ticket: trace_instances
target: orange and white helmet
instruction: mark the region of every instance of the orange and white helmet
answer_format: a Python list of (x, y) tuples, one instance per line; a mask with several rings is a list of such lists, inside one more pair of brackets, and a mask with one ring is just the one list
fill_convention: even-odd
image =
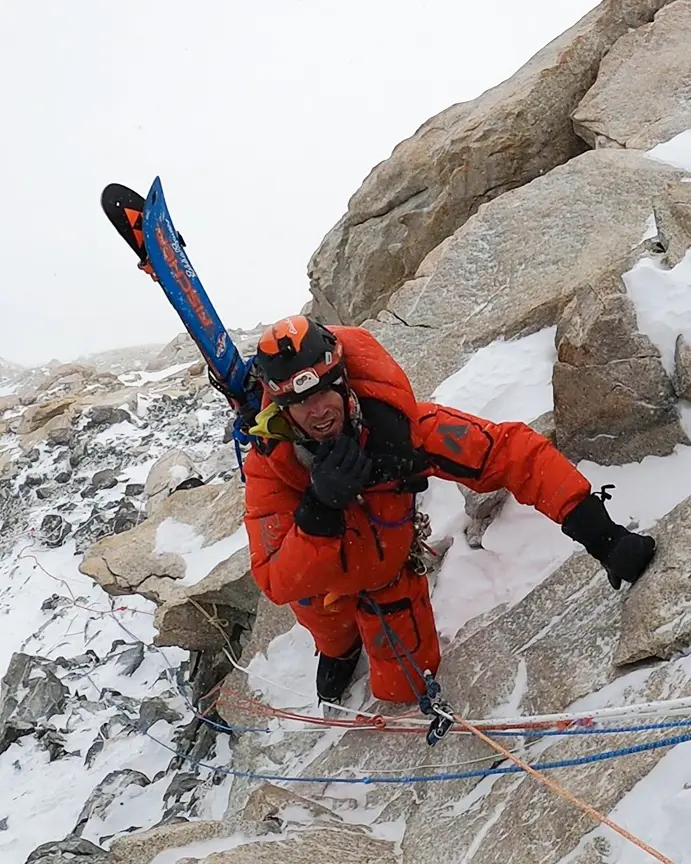
[(344, 377), (343, 348), (336, 336), (324, 326), (304, 316), (300, 315), (283, 319), (267, 328), (258, 342), (256, 360), (264, 388), (269, 398), (281, 407), (304, 400), (315, 392), (338, 383)]

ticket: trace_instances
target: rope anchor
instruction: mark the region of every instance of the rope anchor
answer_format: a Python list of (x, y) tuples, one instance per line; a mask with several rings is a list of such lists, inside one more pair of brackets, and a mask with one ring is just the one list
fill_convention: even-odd
[(453, 708), (441, 697), (441, 687), (434, 677), (430, 670), (425, 670), (423, 678), (426, 686), (426, 693), (419, 700), (419, 707), (423, 714), (433, 717), (426, 735), (426, 741), (429, 746), (434, 746), (446, 736), (454, 725), (453, 714)]

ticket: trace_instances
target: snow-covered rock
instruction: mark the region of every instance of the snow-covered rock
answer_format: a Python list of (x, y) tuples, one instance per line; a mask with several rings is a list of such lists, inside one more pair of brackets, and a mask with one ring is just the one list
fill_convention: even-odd
[(160, 457), (151, 468), (144, 487), (147, 515), (151, 516), (158, 510), (169, 495), (182, 484), (191, 478), (195, 478), (201, 481), (201, 474), (188, 454), (183, 449), (174, 449)]
[(104, 850), (90, 842), (78, 837), (69, 837), (64, 840), (46, 843), (35, 849), (27, 859), (26, 864), (73, 864), (76, 860), (80, 864), (111, 864), (111, 858)]
[[(248, 628), (256, 606), (258, 590), (249, 570), (245, 531), (243, 526), (244, 498), (238, 480), (232, 483), (203, 486), (177, 491), (169, 495), (153, 515), (126, 533), (106, 537), (89, 548), (79, 570), (93, 578), (109, 593), (116, 596), (137, 593), (160, 604), (155, 623), (159, 630), (157, 645), (177, 645), (193, 650), (207, 650), (224, 646), (224, 635), (230, 637), (235, 627)], [(203, 605), (209, 617), (223, 621), (223, 625), (212, 626), (195, 604)]]

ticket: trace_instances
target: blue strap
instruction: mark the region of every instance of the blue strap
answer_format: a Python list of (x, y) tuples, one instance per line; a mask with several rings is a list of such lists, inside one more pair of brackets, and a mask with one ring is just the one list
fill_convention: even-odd
[(242, 452), (239, 439), (234, 435), (234, 440), (236, 457), (240, 473), (241, 481), (243, 484), (246, 483), (246, 478), (244, 470), (242, 456)]

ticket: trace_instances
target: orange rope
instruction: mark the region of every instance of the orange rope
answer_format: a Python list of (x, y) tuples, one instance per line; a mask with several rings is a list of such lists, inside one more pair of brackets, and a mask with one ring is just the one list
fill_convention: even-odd
[(479, 729), (455, 714), (449, 714), (453, 719), (464, 728), (529, 774), (533, 776), (535, 779), (591, 817), (596, 821), (605, 825), (656, 859), (664, 864), (675, 864), (672, 860), (650, 846), (613, 821), (573, 795), (558, 783), (552, 780), (513, 754), (500, 744), (485, 734)]

